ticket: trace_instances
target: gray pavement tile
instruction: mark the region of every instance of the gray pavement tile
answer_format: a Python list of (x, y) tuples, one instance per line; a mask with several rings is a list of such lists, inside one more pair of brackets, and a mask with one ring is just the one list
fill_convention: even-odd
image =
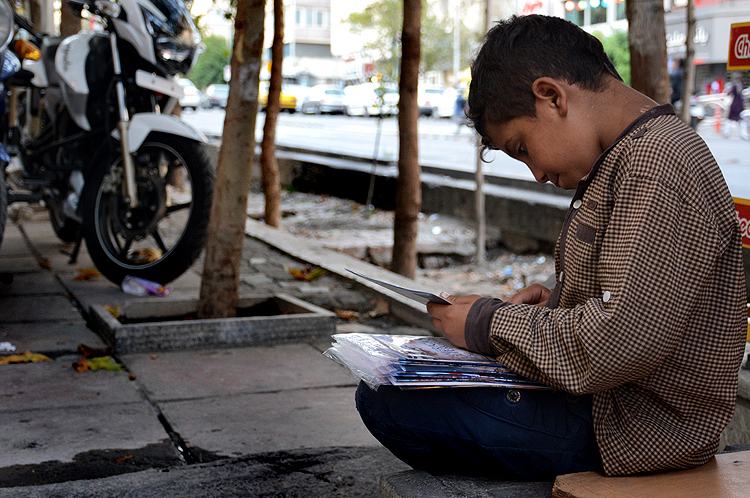
[(0, 298), (0, 314), (4, 323), (31, 322), (39, 322), (61, 320), (77, 321), (82, 316), (67, 297), (58, 295), (43, 295), (41, 296), (13, 296)]
[(353, 378), (342, 368), (308, 344), (289, 344), (270, 347), (252, 347), (195, 351), (163, 352), (155, 354), (127, 354), (121, 358), (130, 371), (134, 373), (152, 400), (159, 401), (202, 398), (216, 396), (229, 396), (242, 393), (293, 390), (332, 386), (355, 385)]
[(58, 282), (53, 273), (47, 271), (19, 272), (13, 271), (13, 282), (0, 288), (0, 295), (4, 298), (10, 296), (34, 295), (57, 294), (64, 294), (65, 290), (62, 285)]
[(24, 256), (30, 253), (29, 249), (21, 232), (12, 222), (6, 222), (2, 243), (0, 247), (0, 259), (7, 257), (15, 257)]
[(78, 455), (89, 451), (126, 448), (141, 448), (167, 440), (168, 436), (150, 405), (144, 402), (112, 404), (0, 413), (0, 427), (4, 428), (0, 435), (0, 468), (16, 465), (28, 465), (51, 461), (70, 462)]
[(93, 348), (105, 349), (106, 345), (98, 335), (88, 328), (85, 322), (80, 320), (76, 320), (41, 323), (0, 323), (0, 342), (9, 342), (16, 347), (16, 353), (21, 353), (27, 350), (57, 356), (63, 354), (75, 354), (79, 344), (84, 344)]
[[(16, 256), (8, 256), (0, 257), (0, 273), (10, 273), (15, 275), (27, 273), (39, 273), (42, 269), (33, 255), (20, 255)], [(3, 241), (3, 246), (5, 245), (5, 241)]]
[(96, 410), (99, 406), (126, 403), (140, 403), (144, 399), (138, 391), (138, 385), (128, 379), (128, 372), (90, 371), (79, 373), (71, 365), (81, 357), (77, 355), (66, 355), (49, 362), (4, 365), (0, 367), (0, 397), (3, 401), (0, 407), (0, 413), (31, 411), (43, 409), (55, 409), (69, 407), (88, 407)]
[(376, 446), (380, 445), (364, 426), (355, 407), (355, 386), (348, 387), (311, 389), (254, 394), (248, 394), (159, 403), (160, 408), (173, 428), (191, 448), (197, 448), (218, 456), (232, 456), (326, 446), (344, 447), (351, 446)]

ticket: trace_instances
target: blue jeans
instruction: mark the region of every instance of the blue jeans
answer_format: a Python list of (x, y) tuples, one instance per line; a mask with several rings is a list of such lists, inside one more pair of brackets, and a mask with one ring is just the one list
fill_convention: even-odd
[(593, 432), (591, 396), (576, 396), (557, 391), (493, 388), (446, 388), (403, 390), (393, 386), (381, 386), (375, 391), (361, 381), (356, 393), (357, 408), (368, 431), (397, 457), (414, 468), (437, 474), (444, 473), (479, 475), (536, 480), (552, 480), (561, 474), (601, 469), (601, 459)]

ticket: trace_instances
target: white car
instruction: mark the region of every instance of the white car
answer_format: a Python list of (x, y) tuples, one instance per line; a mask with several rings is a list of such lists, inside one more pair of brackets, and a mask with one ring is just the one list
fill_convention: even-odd
[(418, 102), (420, 115), (430, 116), (442, 118), (448, 118), (453, 116), (455, 112), (455, 104), (457, 95), (456, 88), (433, 85), (428, 86), (420, 86), (418, 89)]
[(200, 107), (202, 103), (201, 93), (189, 79), (183, 78), (179, 78), (178, 81), (184, 92), (184, 96), (179, 101), (179, 105), (184, 109), (191, 109), (194, 111)]
[(340, 87), (332, 85), (316, 85), (310, 89), (305, 99), (301, 105), (301, 112), (306, 114), (311, 113), (319, 114), (324, 113), (346, 113), (346, 95)]
[[(392, 115), (398, 113), (398, 107), (399, 95), (397, 86), (389, 83), (364, 83), (364, 84), (349, 86), (344, 89), (346, 97), (346, 114), (354, 116), (359, 115), (363, 116), (378, 115)], [(383, 99), (381, 99), (377, 92), (384, 89)]]

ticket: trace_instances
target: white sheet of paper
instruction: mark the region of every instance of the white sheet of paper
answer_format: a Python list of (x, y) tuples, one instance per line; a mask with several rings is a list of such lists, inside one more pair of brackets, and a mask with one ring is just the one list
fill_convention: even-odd
[(412, 289), (407, 288), (369, 277), (345, 268), (346, 271), (372, 282), (382, 286), (399, 294), (414, 300), (422, 304), (426, 304), (428, 302), (432, 302), (440, 304), (452, 304), (451, 302), (435, 294), (429, 292)]

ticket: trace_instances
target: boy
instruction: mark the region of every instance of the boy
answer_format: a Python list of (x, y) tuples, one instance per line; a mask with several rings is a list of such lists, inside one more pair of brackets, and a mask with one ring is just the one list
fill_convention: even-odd
[(538, 180), (576, 191), (556, 248), (557, 283), (553, 291), (535, 284), (504, 300), (475, 296), (450, 296), (453, 305), (427, 305), (436, 327), (457, 346), (494, 356), (511, 369), (554, 388), (550, 391), (480, 388), (403, 391), (387, 386), (374, 392), (360, 383), (356, 403), (367, 428), (392, 452), (412, 466), (434, 472), (476, 472), (514, 475), (529, 479), (551, 479), (562, 473), (597, 470), (613, 475), (701, 466), (718, 451), (720, 433), (732, 417), (736, 398), (738, 371), (744, 349), (746, 300), (740, 234), (732, 200), (718, 166), (700, 137), (678, 119), (670, 104), (661, 105), (623, 84), (598, 40), (564, 19), (534, 15), (501, 21), (490, 31), (473, 65), (468, 116), (487, 149), (498, 149), (525, 163)]

